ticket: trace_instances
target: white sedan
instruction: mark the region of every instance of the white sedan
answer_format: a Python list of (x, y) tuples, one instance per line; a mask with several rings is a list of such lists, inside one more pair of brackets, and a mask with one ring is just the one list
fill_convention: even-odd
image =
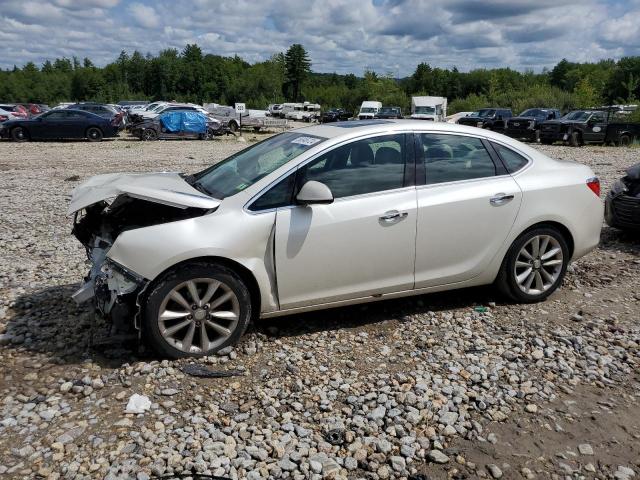
[(93, 267), (74, 297), (79, 302), (93, 300), (99, 311), (121, 325), (133, 324), (161, 355), (171, 357), (206, 355), (237, 342), (252, 319), (494, 283), (506, 295), (517, 302), (541, 302), (559, 287), (569, 262), (584, 255), (598, 245), (604, 207), (599, 196), (599, 182), (587, 165), (555, 160), (519, 142), (487, 130), (451, 124), (401, 120), (348, 121), (309, 127), (276, 135), (198, 173), (110, 174), (93, 177), (74, 191), (68, 213), (75, 213), (74, 233), (86, 247)]

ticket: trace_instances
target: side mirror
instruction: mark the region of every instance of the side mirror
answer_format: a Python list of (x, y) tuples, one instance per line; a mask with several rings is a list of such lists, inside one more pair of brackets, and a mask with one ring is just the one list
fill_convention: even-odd
[(330, 204), (335, 200), (329, 187), (322, 183), (315, 181), (307, 181), (302, 187), (296, 197), (297, 203), (302, 205), (323, 204)]

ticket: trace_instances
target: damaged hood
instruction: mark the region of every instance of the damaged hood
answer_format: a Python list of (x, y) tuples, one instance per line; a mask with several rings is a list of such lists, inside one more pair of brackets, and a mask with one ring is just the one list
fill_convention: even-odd
[(218, 207), (221, 201), (206, 195), (189, 185), (179, 173), (171, 172), (158, 173), (130, 174), (119, 173), (98, 175), (91, 178), (74, 189), (68, 210), (69, 215), (77, 211), (104, 200), (113, 199), (122, 194), (131, 197), (180, 208), (192, 207), (206, 209), (212, 209)]

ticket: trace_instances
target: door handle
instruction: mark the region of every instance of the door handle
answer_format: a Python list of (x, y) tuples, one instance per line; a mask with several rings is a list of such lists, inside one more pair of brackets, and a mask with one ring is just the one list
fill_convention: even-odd
[(512, 194), (498, 193), (490, 199), (490, 204), (494, 206), (500, 206), (505, 204), (509, 202), (514, 199), (514, 195)]
[(396, 222), (408, 216), (408, 212), (400, 212), (396, 210), (392, 210), (392, 211), (385, 212), (382, 216), (379, 217), (379, 221), (380, 220), (387, 223), (391, 223)]

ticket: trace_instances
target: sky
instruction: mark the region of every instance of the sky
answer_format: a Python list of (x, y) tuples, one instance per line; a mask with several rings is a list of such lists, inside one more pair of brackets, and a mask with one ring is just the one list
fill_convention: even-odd
[(510, 67), (519, 70), (532, 69), (537, 72), (554, 65), (563, 58), (582, 62), (640, 54), (640, 0), (279, 0), (0, 0), (0, 68), (9, 68), (32, 61), (37, 64), (60, 57), (88, 57), (96, 64), (102, 66), (116, 59), (121, 50), (155, 54), (166, 47), (182, 50), (187, 43), (197, 43), (205, 53), (239, 56), (252, 63), (266, 59), (296, 43), (302, 43), (309, 53), (313, 71), (362, 74), (366, 69), (399, 77), (410, 75), (420, 61), (446, 68), (456, 67), (462, 71), (478, 68)]

